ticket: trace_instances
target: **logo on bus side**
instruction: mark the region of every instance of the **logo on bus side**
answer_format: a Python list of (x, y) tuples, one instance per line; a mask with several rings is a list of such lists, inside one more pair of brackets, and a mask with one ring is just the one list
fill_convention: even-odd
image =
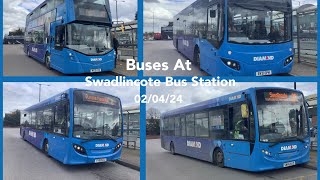
[(189, 47), (189, 42), (187, 40), (183, 40), (183, 45)]
[(253, 61), (263, 61), (274, 60), (274, 56), (256, 56), (258, 57), (253, 57)]
[(91, 61), (94, 62), (98, 61), (102, 61), (102, 58), (91, 58)]
[(34, 138), (36, 138), (36, 132), (30, 131), (29, 132), (29, 136), (30, 136)]
[(33, 46), (31, 50), (36, 53), (38, 52), (38, 49), (34, 47)]
[(281, 146), (281, 151), (289, 150), (293, 150), (297, 149), (297, 145), (289, 145), (287, 146)]
[(105, 144), (95, 144), (95, 147), (109, 147), (109, 144), (107, 143), (103, 143)]
[(187, 141), (187, 145), (188, 147), (201, 148), (201, 142), (193, 141)]
[(234, 100), (242, 98), (241, 97), (241, 95), (237, 95), (229, 97), (229, 101), (233, 101)]

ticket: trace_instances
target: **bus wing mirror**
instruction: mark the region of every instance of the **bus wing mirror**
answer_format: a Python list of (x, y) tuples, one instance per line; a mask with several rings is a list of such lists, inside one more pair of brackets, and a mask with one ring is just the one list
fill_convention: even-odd
[(28, 114), (24, 114), (24, 117), (28, 116), (26, 115)]
[(216, 10), (210, 10), (210, 18), (216, 18)]
[(248, 118), (249, 116), (248, 105), (246, 104), (242, 104), (241, 107), (241, 112), (242, 118)]

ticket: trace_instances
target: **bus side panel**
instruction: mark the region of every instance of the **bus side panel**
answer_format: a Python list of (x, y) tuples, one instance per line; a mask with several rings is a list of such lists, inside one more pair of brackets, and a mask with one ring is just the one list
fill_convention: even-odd
[(186, 137), (182, 136), (179, 136), (175, 137), (173, 142), (174, 142), (175, 151), (176, 153), (185, 155), (186, 153)]
[(223, 150), (225, 157), (225, 165), (229, 167), (240, 169), (249, 170), (250, 168), (250, 163), (249, 163), (251, 159), (250, 152), (250, 145), (248, 141), (241, 141), (227, 140), (222, 144), (224, 144), (224, 148)]
[(67, 152), (68, 143), (68, 139), (67, 137), (55, 134), (48, 134), (49, 150), (49, 155), (60, 161), (64, 163), (64, 160), (66, 156), (68, 151)]
[(35, 130), (30, 128), (26, 128), (25, 131), (25, 139), (29, 142), (35, 146), (40, 149), (42, 149), (42, 145), (43, 141), (45, 135), (44, 135), (45, 133), (38, 130)]
[(44, 62), (44, 56), (46, 49), (46, 45), (42, 44), (30, 44), (29, 47), (28, 52), (29, 50), (30, 55), (34, 58), (39, 61)]

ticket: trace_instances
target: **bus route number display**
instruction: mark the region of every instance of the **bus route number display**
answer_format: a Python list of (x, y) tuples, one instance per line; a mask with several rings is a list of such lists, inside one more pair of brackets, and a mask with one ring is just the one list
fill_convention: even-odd
[(277, 101), (294, 102), (298, 102), (298, 94), (296, 93), (289, 92), (291, 93), (283, 92), (265, 92), (264, 94), (266, 102), (267, 101)]
[(116, 105), (116, 101), (110, 98), (106, 97), (99, 96), (95, 95), (92, 95), (87, 93), (83, 93), (83, 101), (87, 102), (91, 102), (96, 103), (103, 104)]

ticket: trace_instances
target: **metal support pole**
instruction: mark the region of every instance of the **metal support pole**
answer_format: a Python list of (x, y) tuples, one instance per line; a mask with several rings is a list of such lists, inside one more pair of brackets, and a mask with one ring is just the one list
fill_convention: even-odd
[(297, 9), (297, 17), (296, 15), (297, 19), (296, 17), (297, 21), (297, 44), (298, 58), (298, 63), (300, 63), (301, 62), (300, 57), (300, 29), (299, 18), (299, 14)]

